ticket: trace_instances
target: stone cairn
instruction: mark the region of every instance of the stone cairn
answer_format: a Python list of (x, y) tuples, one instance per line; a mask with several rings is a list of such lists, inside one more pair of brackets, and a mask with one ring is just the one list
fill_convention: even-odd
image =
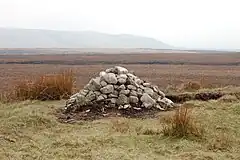
[[(90, 80), (89, 82), (80, 92), (73, 95), (67, 100), (65, 108), (66, 112), (72, 111), (74, 112), (82, 108), (87, 106), (91, 106), (117, 109), (121, 110), (132, 109), (136, 110), (149, 109), (157, 109), (163, 111), (173, 107), (174, 103), (169, 99), (165, 97), (165, 95), (157, 86), (140, 79), (134, 73), (130, 73), (126, 68), (118, 66), (113, 67), (115, 68), (109, 68), (104, 71), (100, 72), (99, 76)], [(86, 112), (90, 112), (89, 108)]]

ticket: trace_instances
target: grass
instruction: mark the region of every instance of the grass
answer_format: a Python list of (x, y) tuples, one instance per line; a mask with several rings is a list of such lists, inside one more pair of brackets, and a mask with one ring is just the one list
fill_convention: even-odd
[(191, 112), (189, 108), (184, 106), (180, 106), (182, 107), (177, 108), (174, 115), (171, 117), (169, 117), (169, 119), (170, 123), (167, 123), (163, 128), (163, 134), (166, 136), (168, 136), (180, 138), (187, 138), (191, 136), (198, 137), (202, 138), (204, 130), (194, 121), (193, 117), (190, 112)]
[(63, 107), (64, 101), (27, 101), (11, 104), (0, 104), (0, 159), (29, 160), (65, 160), (70, 159), (77, 160), (81, 159), (86, 160), (97, 159), (95, 160), (116, 159), (137, 159), (141, 160), (166, 159), (221, 159), (239, 159), (240, 145), (240, 102), (222, 102), (214, 100), (206, 102), (198, 101), (190, 101), (185, 104), (192, 107), (191, 115), (194, 117), (203, 125), (205, 132), (202, 139), (193, 139), (177, 138), (173, 139), (163, 135), (161, 131), (165, 125), (172, 123), (165, 117), (171, 117), (175, 115), (175, 111), (163, 112), (159, 113), (159, 118), (153, 119), (108, 118), (89, 122), (82, 121), (72, 124), (67, 124), (59, 123), (54, 115), (55, 110), (60, 107)]
[(9, 94), (4, 97), (5, 100), (10, 101), (19, 100), (21, 101), (30, 99), (31, 100), (57, 100), (69, 98), (73, 93), (74, 83), (75, 78), (73, 73), (72, 70), (67, 70), (59, 73), (42, 75), (39, 77), (28, 77), (24, 79), (19, 81), (13, 88), (14, 88), (12, 92), (8, 93)]

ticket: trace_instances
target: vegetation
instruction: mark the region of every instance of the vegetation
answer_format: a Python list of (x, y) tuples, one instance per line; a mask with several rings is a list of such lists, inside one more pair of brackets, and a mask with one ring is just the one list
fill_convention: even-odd
[(9, 101), (20, 100), (20, 101), (27, 100), (57, 100), (69, 98), (73, 93), (74, 83), (75, 78), (72, 70), (67, 70), (60, 73), (43, 75), (39, 77), (34, 78), (30, 77), (31, 78), (28, 77), (16, 83), (12, 92), (8, 93), (9, 94), (4, 97)]
[[(164, 136), (163, 131), (164, 126), (171, 124), (168, 117), (176, 117), (176, 111), (163, 112), (159, 113), (158, 118), (152, 119), (138, 119), (116, 118), (110, 118), (93, 121), (94, 122), (82, 121), (76, 122), (72, 124), (66, 123), (59, 123), (53, 113), (65, 102), (61, 101), (44, 102), (40, 101), (26, 101), (9, 105), (10, 104), (0, 104), (0, 159), (14, 159), (18, 160), (27, 159), (53, 159), (57, 160), (74, 159), (130, 159), (186, 159), (239, 159), (240, 146), (240, 102), (221, 102), (216, 100), (212, 100), (207, 102), (199, 101), (187, 101), (184, 106), (191, 106), (191, 117), (195, 118), (202, 126), (205, 131), (202, 138), (171, 138)], [(186, 109), (180, 110), (184, 113)]]

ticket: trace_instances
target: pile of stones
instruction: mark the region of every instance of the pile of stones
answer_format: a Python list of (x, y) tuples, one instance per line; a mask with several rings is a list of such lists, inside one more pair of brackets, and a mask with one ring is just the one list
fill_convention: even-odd
[[(73, 111), (81, 110), (82, 107), (90, 106), (119, 109), (120, 110), (135, 109), (133, 110), (152, 109), (150, 108), (158, 109), (163, 111), (168, 109), (174, 107), (174, 103), (169, 99), (165, 97), (165, 95), (157, 86), (143, 80), (142, 80), (133, 73), (130, 73), (126, 68), (119, 66), (115, 66), (115, 67), (107, 69), (104, 71), (100, 72), (98, 77), (91, 79), (89, 82), (80, 92), (73, 95), (66, 101), (65, 111)], [(90, 109), (87, 110), (90, 112)]]

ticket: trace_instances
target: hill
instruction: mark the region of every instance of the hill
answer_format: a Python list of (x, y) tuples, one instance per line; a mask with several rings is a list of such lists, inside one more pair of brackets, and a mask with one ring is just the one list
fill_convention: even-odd
[(124, 34), (118, 35), (114, 35), (108, 34), (89, 31), (56, 31), (52, 30), (30, 29), (26, 29), (4, 28), (0, 28), (0, 48), (141, 48), (164, 49), (173, 49), (173, 47), (160, 41), (158, 41), (152, 38)]

